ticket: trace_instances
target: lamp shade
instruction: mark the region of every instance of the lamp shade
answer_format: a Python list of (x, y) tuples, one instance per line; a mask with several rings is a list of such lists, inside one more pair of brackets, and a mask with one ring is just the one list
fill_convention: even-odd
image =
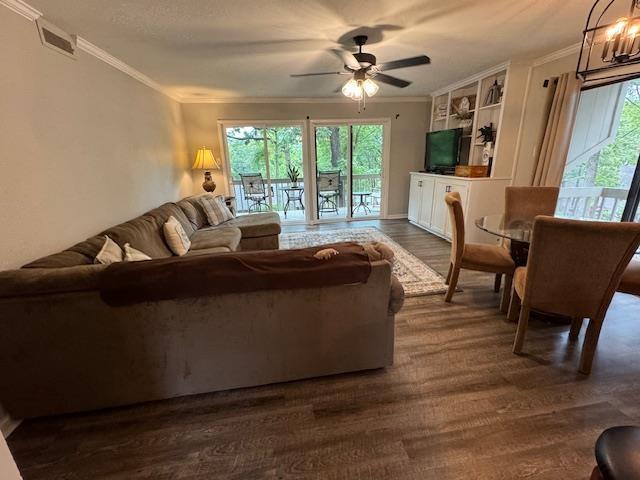
[(192, 169), (209, 170), (217, 170), (221, 169), (220, 164), (216, 158), (215, 158), (211, 149), (203, 146), (197, 150), (195, 160), (192, 166)]

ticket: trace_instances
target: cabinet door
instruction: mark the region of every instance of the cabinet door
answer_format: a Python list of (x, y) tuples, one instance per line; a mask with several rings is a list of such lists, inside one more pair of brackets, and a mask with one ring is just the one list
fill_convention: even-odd
[(411, 175), (410, 180), (410, 190), (408, 210), (408, 220), (418, 223), (420, 212), (420, 208), (422, 201), (422, 177), (415, 175)]
[[(467, 185), (459, 184), (453, 184), (449, 185), (449, 192), (457, 192), (460, 194), (462, 207), (463, 207), (463, 213), (466, 208), (467, 201), (468, 189)], [(444, 233), (447, 238), (451, 238), (451, 227), (448, 215), (447, 216), (445, 225), (445, 229)]]
[(424, 227), (431, 228), (435, 182), (434, 178), (425, 177), (422, 182), (422, 199), (418, 223)]
[(430, 228), (435, 232), (444, 235), (445, 233), (446, 225), (448, 214), (446, 204), (444, 199), (449, 187), (448, 182), (441, 180), (436, 180), (434, 185), (433, 198), (433, 204)]

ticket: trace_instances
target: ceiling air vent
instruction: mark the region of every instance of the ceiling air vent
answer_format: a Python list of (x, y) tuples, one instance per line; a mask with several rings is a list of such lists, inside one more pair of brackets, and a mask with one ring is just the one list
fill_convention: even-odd
[(44, 19), (40, 16), (36, 21), (41, 41), (43, 45), (69, 57), (75, 58), (76, 42), (75, 36), (69, 34)]

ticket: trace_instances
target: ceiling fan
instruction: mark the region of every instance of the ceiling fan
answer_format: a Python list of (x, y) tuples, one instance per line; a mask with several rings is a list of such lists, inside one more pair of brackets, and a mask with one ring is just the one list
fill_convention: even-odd
[(301, 74), (292, 74), (291, 77), (301, 77), (325, 75), (352, 75), (351, 79), (341, 87), (342, 94), (356, 101), (364, 100), (365, 95), (371, 97), (377, 93), (379, 87), (373, 80), (400, 88), (408, 87), (412, 83), (380, 72), (396, 69), (430, 64), (430, 57), (423, 55), (378, 64), (376, 58), (373, 54), (362, 52), (362, 48), (369, 38), (365, 35), (358, 35), (353, 38), (354, 42), (358, 48), (358, 52), (354, 53), (344, 50), (333, 49), (332, 51), (344, 62), (344, 71), (325, 72)]

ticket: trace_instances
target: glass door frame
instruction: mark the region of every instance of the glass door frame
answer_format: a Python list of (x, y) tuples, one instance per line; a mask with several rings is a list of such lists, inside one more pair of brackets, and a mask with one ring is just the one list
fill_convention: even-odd
[[(309, 122), (306, 120), (261, 120), (257, 121), (245, 120), (218, 120), (218, 138), (222, 160), (222, 168), (223, 174), (226, 180), (226, 187), (227, 195), (233, 195), (235, 192), (231, 170), (230, 159), (226, 137), (226, 129), (238, 127), (253, 127), (262, 129), (263, 133), (263, 139), (266, 167), (266, 180), (269, 191), (271, 189), (270, 162), (267, 135), (264, 133), (268, 127), (300, 127), (302, 139), (302, 157), (304, 185), (304, 201), (306, 206), (310, 205), (312, 197), (307, 186), (307, 177), (312, 175), (309, 169), (309, 149), (308, 140), (309, 136), (308, 132)], [(309, 223), (311, 213), (309, 208), (305, 208), (305, 220), (283, 220), (288, 224), (292, 225)], [(269, 201), (269, 206), (272, 207), (272, 199), (270, 196)]]
[(627, 198), (621, 221), (634, 222), (640, 205), (640, 154), (638, 160)]
[[(309, 177), (314, 180), (309, 185), (305, 180), (305, 192), (309, 192), (307, 199), (308, 211), (307, 222), (311, 224), (331, 223), (382, 219), (387, 217), (388, 207), (390, 148), (390, 138), (391, 120), (387, 118), (373, 118), (363, 119), (344, 118), (340, 119), (334, 119), (308, 120), (308, 129), (307, 146), (309, 153), (308, 157), (309, 163), (305, 166), (310, 173)], [(347, 174), (349, 185), (349, 194), (346, 200), (347, 208), (346, 216), (335, 218), (318, 218), (317, 185), (316, 140), (316, 127), (326, 127), (329, 126), (348, 126), (348, 170)], [(352, 188), (353, 183), (352, 174), (352, 129), (353, 125), (383, 125), (383, 140), (381, 174), (381, 209), (379, 215), (353, 217), (352, 206), (353, 201)]]

